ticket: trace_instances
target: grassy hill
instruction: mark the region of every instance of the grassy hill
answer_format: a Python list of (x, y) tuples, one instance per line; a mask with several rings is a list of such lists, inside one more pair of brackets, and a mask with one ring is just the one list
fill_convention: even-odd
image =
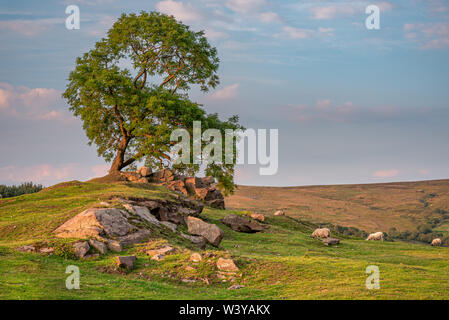
[(378, 231), (388, 232), (390, 228), (394, 227), (399, 231), (414, 230), (420, 225), (430, 223), (434, 224), (436, 230), (449, 232), (449, 180), (438, 180), (434, 181), (408, 182), (395, 183), (296, 187), (265, 187), (239, 186), (235, 194), (226, 199), (227, 208), (254, 210), (263, 213), (271, 213), (278, 209), (284, 209), (289, 216), (318, 223), (329, 223), (349, 227), (355, 227), (369, 232)]
[[(170, 198), (171, 194), (165, 188), (128, 183), (89, 183), (72, 182), (45, 189), (38, 193), (0, 200), (0, 299), (449, 299), (449, 248), (399, 242), (372, 242), (336, 235), (343, 240), (339, 246), (326, 247), (320, 241), (309, 238), (314, 225), (288, 217), (267, 216), (266, 222), (270, 227), (267, 231), (255, 234), (236, 233), (221, 223), (220, 219), (229, 213), (244, 214), (238, 210), (220, 210), (205, 208), (201, 218), (218, 225), (224, 230), (225, 235), (220, 248), (207, 247), (206, 252), (210, 253), (212, 258), (193, 266), (188, 260), (191, 252), (198, 250), (181, 238), (155, 231), (148, 242), (128, 249), (120, 255), (134, 254), (138, 257), (135, 269), (127, 273), (114, 271), (114, 253), (87, 260), (77, 260), (63, 254), (47, 255), (17, 252), (16, 248), (22, 244), (49, 243), (64, 249), (64, 240), (53, 240), (52, 231), (69, 218), (89, 207), (96, 206), (102, 200), (110, 199), (114, 196), (127, 197)], [(363, 186), (355, 187), (343, 187), (339, 193), (333, 186), (319, 192), (320, 187), (306, 188), (294, 188), (286, 193), (290, 200), (297, 189), (298, 199), (308, 194), (310, 200), (328, 199), (329, 206), (337, 210), (338, 204), (358, 203), (357, 200), (345, 201), (341, 199), (357, 199), (357, 188), (363, 191), (364, 203), (371, 203), (366, 199), (376, 199), (376, 195), (371, 196)], [(232, 283), (217, 279), (213, 263), (214, 259), (230, 254), (240, 269), (241, 275), (234, 282), (245, 287), (238, 290), (227, 290)], [(179, 250), (162, 261), (151, 260), (144, 252), (145, 248), (155, 247), (166, 241)], [(286, 205), (274, 196), (264, 193), (264, 202), (273, 205), (266, 208), (266, 213), (282, 204), (292, 216), (294, 208), (298, 208), (300, 213), (309, 212), (307, 217), (314, 217), (308, 210), (299, 208), (310, 206), (310, 202)], [(67, 290), (65, 286), (65, 268), (70, 265), (79, 266), (81, 275), (81, 290)], [(368, 291), (365, 286), (366, 275), (365, 270), (368, 265), (376, 265), (380, 268), (381, 289)], [(423, 197), (432, 191), (439, 195), (429, 200), (431, 205), (435, 205), (448, 182), (434, 182), (420, 186), (423, 192), (417, 190)], [(369, 209), (380, 214), (369, 223), (381, 223), (381, 210)], [(380, 207), (387, 206), (388, 198), (381, 203), (373, 200), (372, 206)], [(390, 197), (395, 204), (390, 205), (398, 212), (399, 201)], [(353, 218), (362, 226), (363, 217)], [(235, 197), (241, 196), (245, 188), (241, 188)], [(337, 218), (336, 214), (329, 214), (330, 220)], [(399, 221), (409, 221), (398, 214)], [(401, 189), (402, 184), (390, 188)], [(195, 282), (183, 282), (183, 280), (199, 280)], [(204, 280), (210, 280), (208, 285)]]

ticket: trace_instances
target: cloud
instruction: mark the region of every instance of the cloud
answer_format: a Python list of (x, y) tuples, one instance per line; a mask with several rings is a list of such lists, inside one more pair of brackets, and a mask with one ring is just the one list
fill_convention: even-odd
[(403, 28), (406, 38), (411, 41), (415, 43), (422, 49), (438, 49), (449, 48), (449, 22), (433, 22), (431, 23), (424, 23), (412, 24), (408, 23), (404, 24)]
[(66, 122), (70, 122), (75, 121), (76, 118), (70, 115), (68, 111), (64, 110), (65, 104), (61, 97), (61, 92), (51, 88), (33, 88), (33, 89), (23, 86), (14, 87), (7, 83), (0, 83), (0, 113), (10, 116), (41, 120), (56, 120)]
[[(345, 1), (341, 3), (336, 3), (328, 4), (329, 2), (325, 3), (327, 5), (313, 4), (309, 6), (309, 11), (311, 14), (311, 18), (317, 20), (327, 20), (346, 17), (354, 15), (359, 13), (364, 15), (365, 9), (370, 3), (363, 1), (357, 1), (349, 2)], [(393, 9), (393, 4), (389, 2), (385, 1), (371, 3), (378, 6), (381, 12), (384, 12)]]
[(236, 97), (238, 93), (239, 84), (236, 83), (236, 84), (231, 85), (224, 88), (215, 92), (209, 96), (211, 99), (218, 100), (227, 100), (232, 99)]
[(229, 37), (229, 36), (227, 33), (219, 31), (216, 31), (212, 29), (208, 29), (205, 31), (205, 35), (208, 39), (212, 40), (225, 39)]
[(329, 99), (319, 99), (315, 105), (303, 105), (305, 104), (290, 105), (283, 110), (287, 111), (287, 116), (291, 121), (300, 122), (322, 120), (341, 122), (345, 121), (349, 118), (353, 117), (357, 114), (359, 110), (353, 103), (349, 101), (341, 104), (335, 104)]
[(0, 183), (16, 184), (30, 181), (48, 186), (57, 183), (65, 181), (76, 180), (84, 181), (96, 177), (104, 176), (110, 167), (106, 164), (96, 165), (92, 166), (82, 165), (78, 163), (69, 163), (61, 165), (44, 164), (25, 166), (6, 166), (0, 168)]
[(100, 177), (105, 176), (108, 172), (110, 167), (111, 166), (107, 164), (104, 164), (100, 165), (96, 165), (91, 168), (91, 170), (94, 175), (94, 177)]
[(169, 15), (173, 15), (177, 20), (184, 22), (192, 22), (201, 20), (205, 17), (202, 12), (194, 7), (190, 3), (184, 4), (184, 3), (171, 0), (165, 0), (158, 2), (155, 6), (157, 10), (161, 12)]
[(60, 24), (63, 28), (65, 19), (59, 18), (50, 18), (52, 19), (19, 20), (6, 20), (0, 21), (0, 30), (9, 30), (22, 35), (29, 37), (31, 37), (41, 33), (49, 30), (56, 25)]
[(275, 37), (286, 37), (290, 39), (302, 39), (309, 38), (314, 32), (313, 30), (307, 29), (297, 28), (289, 26), (284, 26), (282, 29), (283, 33), (278, 33), (280, 34), (275, 35)]
[(227, 7), (232, 10), (239, 13), (250, 14), (261, 10), (267, 6), (267, 2), (264, 0), (230, 0), (225, 3), (226, 7)]
[(399, 170), (393, 169), (391, 170), (383, 170), (375, 171), (372, 175), (373, 177), (378, 178), (390, 178), (395, 177), (399, 174)]
[(260, 21), (266, 23), (281, 23), (282, 21), (282, 20), (278, 14), (273, 12), (263, 12), (258, 15)]

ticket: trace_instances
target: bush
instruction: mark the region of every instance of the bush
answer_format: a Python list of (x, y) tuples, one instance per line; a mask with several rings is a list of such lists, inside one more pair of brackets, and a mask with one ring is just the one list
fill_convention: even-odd
[(38, 192), (42, 190), (43, 186), (41, 185), (33, 184), (33, 182), (26, 182), (19, 185), (8, 186), (4, 185), (0, 185), (0, 194), (2, 198), (15, 197), (24, 194), (28, 194)]

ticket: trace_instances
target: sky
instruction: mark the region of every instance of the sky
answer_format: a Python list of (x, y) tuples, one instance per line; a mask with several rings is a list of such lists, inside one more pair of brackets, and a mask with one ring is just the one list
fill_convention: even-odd
[[(105, 174), (109, 165), (97, 156), (95, 146), (89, 146), (80, 120), (73, 117), (61, 96), (76, 58), (91, 49), (122, 13), (158, 11), (171, 15), (197, 31), (204, 30), (209, 42), (218, 49), (220, 86), (206, 94), (195, 88), (188, 94), (192, 100), (203, 104), (207, 112), (218, 112), (222, 120), (237, 113), (244, 128), (279, 129), (278, 169), (276, 174), (265, 176), (259, 174), (260, 165), (238, 165), (235, 179), (237, 184), (283, 186), (391, 182), (449, 178), (449, 0), (346, 1), (194, 0), (130, 1), (108, 0), (0, 1), (0, 184), (15, 184), (28, 181), (49, 185), (68, 180), (84, 180)], [(380, 30), (370, 30), (365, 27), (365, 8), (372, 3), (380, 8)], [(80, 10), (80, 30), (68, 30), (65, 26), (67, 5), (77, 5)]]

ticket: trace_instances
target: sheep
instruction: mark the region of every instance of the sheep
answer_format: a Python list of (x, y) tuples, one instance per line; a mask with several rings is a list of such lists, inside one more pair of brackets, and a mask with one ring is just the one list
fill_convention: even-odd
[(384, 238), (383, 232), (378, 232), (370, 234), (369, 234), (368, 238), (365, 240), (379, 240), (383, 241), (384, 240), (383, 236)]
[(329, 229), (327, 228), (318, 228), (312, 233), (311, 237), (327, 238), (330, 237), (331, 234)]
[(431, 246), (441, 246), (442, 242), (443, 241), (439, 238), (435, 238), (437, 239), (433, 239), (431, 243)]

